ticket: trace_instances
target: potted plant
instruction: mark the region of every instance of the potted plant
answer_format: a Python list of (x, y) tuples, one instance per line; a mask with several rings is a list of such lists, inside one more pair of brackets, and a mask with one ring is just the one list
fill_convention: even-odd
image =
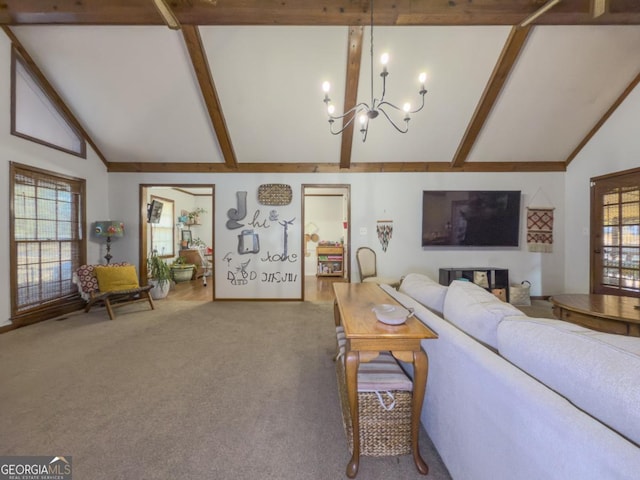
[(196, 207), (193, 211), (187, 212), (188, 221), (187, 222), (188, 225), (194, 225), (199, 224), (199, 215), (203, 213), (207, 213), (205, 209), (200, 207)]
[(188, 263), (186, 257), (179, 256), (171, 265), (170, 269), (173, 280), (177, 283), (191, 280), (196, 267), (193, 263)]
[(157, 251), (154, 250), (149, 256), (147, 260), (149, 283), (155, 286), (150, 292), (153, 299), (161, 299), (167, 296), (170, 288), (171, 274), (171, 270), (168, 264), (162, 258), (157, 255)]

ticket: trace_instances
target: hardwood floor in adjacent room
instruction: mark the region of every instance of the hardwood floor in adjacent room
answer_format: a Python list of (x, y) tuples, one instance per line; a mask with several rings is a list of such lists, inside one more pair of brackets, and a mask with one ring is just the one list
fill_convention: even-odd
[(333, 302), (334, 298), (333, 287), (333, 283), (338, 282), (344, 282), (347, 280), (341, 277), (318, 277), (314, 276), (305, 276), (305, 294), (304, 296), (306, 301), (317, 302)]
[[(213, 299), (213, 283), (210, 277), (208, 280), (207, 286), (203, 286), (203, 282), (201, 278), (187, 282), (181, 282), (173, 285), (167, 298), (167, 300), (205, 301)], [(334, 298), (332, 286), (334, 282), (343, 282), (347, 279), (336, 277), (327, 277), (305, 276), (305, 292), (304, 297), (306, 301), (315, 302), (332, 302)]]
[(210, 277), (207, 282), (207, 286), (203, 285), (202, 278), (185, 282), (175, 283), (172, 287), (166, 300), (206, 301), (209, 300), (209, 301), (213, 300), (213, 283)]

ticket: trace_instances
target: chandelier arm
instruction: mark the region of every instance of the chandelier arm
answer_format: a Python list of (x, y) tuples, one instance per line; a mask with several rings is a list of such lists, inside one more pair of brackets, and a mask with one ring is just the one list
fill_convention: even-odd
[(388, 106), (398, 111), (403, 111), (402, 109), (391, 103), (387, 101), (381, 101), (378, 105), (378, 109), (383, 106)]
[(356, 105), (349, 110), (345, 112), (341, 115), (336, 116), (334, 115), (329, 115), (330, 120), (339, 120), (344, 118), (351, 114), (355, 115), (356, 117), (360, 110), (370, 111), (369, 105), (363, 102)]
[(379, 111), (382, 112), (389, 122), (398, 132), (403, 133), (403, 134), (408, 132), (408, 119), (404, 121), (406, 126), (405, 129), (401, 129), (401, 128), (397, 126), (387, 113), (382, 108), (378, 108)]
[(343, 124), (342, 128), (337, 131), (333, 131), (333, 121), (330, 121), (330, 133), (334, 135), (338, 135), (340, 134), (352, 124), (356, 116), (355, 113), (351, 117), (347, 122)]
[(416, 113), (420, 111), (424, 108), (425, 104), (425, 94), (427, 93), (426, 90), (424, 90), (420, 92), (421, 96), (421, 106), (418, 108), (412, 111), (407, 112), (407, 113), (412, 114)]
[[(405, 112), (404, 111), (404, 110), (391, 103), (387, 101), (381, 101), (378, 105), (378, 109), (382, 106), (388, 106), (396, 110)], [(405, 113), (409, 114), (413, 114), (418, 112), (422, 110), (423, 109), (425, 104), (424, 95), (422, 95), (422, 102), (420, 107), (414, 110)]]

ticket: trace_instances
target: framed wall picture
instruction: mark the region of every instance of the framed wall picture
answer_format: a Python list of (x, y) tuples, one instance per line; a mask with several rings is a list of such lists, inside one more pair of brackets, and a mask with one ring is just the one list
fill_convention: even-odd
[(183, 248), (184, 248), (188, 247), (192, 240), (192, 234), (191, 230), (183, 229), (181, 232), (181, 244)]

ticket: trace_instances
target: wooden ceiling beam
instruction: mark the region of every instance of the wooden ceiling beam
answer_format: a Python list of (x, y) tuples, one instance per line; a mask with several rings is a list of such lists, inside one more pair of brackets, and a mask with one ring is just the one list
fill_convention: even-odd
[(640, 82), (640, 73), (638, 73), (612, 105), (583, 139), (565, 161), (567, 167), (591, 139), (607, 121), (615, 111), (624, 101)]
[(13, 45), (37, 80), (40, 86), (51, 102), (56, 105), (59, 111), (63, 113), (78, 133), (91, 147), (107, 168), (109, 167), (109, 163), (87, 131), (52, 85), (25, 48), (10, 28), (6, 26), (1, 26), (5, 33), (11, 41)]
[[(315, 2), (304, 0), (242, 0), (172, 0), (168, 3), (181, 25), (369, 25), (368, 0), (322, 0)], [(107, 2), (100, 0), (0, 0), (0, 24), (8, 25), (31, 24), (138, 25), (164, 25), (152, 0), (115, 0)], [(544, 0), (495, 0), (451, 1), (376, 0), (376, 25), (517, 25), (544, 4)], [(609, 0), (609, 9), (594, 19), (592, 8), (593, 0), (564, 0), (558, 6), (538, 20), (536, 24), (555, 25), (605, 24), (640, 24), (640, 3), (635, 0)]]
[(190, 57), (211, 122), (215, 134), (227, 168), (234, 169), (238, 166), (237, 160), (214, 82), (199, 32), (198, 27), (189, 25), (182, 25), (182, 32)]
[[(299, 163), (240, 163), (237, 168), (231, 168), (221, 163), (184, 163), (176, 162), (172, 163), (150, 162), (111, 162), (109, 169), (110, 173), (210, 173), (335, 173), (344, 172), (339, 163), (317, 163), (313, 164)], [(565, 163), (561, 161), (555, 162), (537, 162), (478, 162), (466, 163), (460, 167), (452, 167), (449, 162), (380, 162), (351, 163), (348, 173), (373, 173), (454, 172), (497, 173), (532, 172), (562, 172), (566, 171)]]
[[(360, 26), (353, 26), (349, 28), (348, 43), (348, 53), (345, 86), (344, 109), (345, 112), (355, 107), (357, 101), (359, 76), (362, 56), (362, 47), (364, 27)], [(340, 167), (344, 169), (350, 168), (354, 130), (355, 118), (344, 130), (341, 135), (342, 139), (340, 158)], [(346, 117), (343, 121), (349, 121)]]
[(509, 75), (514, 67), (528, 37), (531, 26), (525, 27), (513, 27), (496, 64), (479, 102), (451, 163), (453, 167), (460, 167), (464, 164), (489, 116)]

